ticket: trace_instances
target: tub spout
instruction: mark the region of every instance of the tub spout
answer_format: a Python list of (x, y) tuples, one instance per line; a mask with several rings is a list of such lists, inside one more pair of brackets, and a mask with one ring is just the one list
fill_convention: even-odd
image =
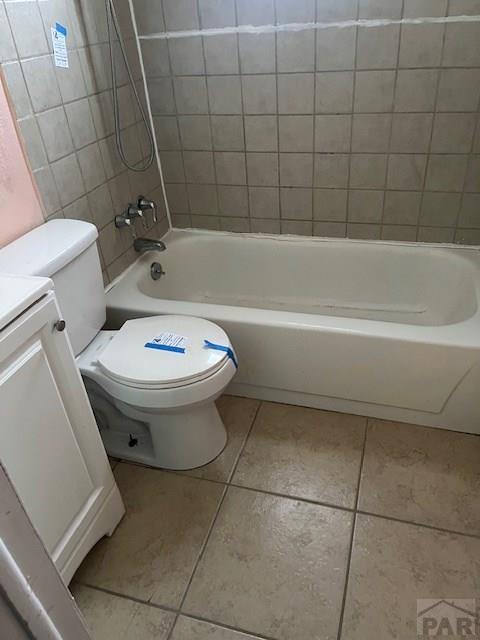
[(143, 253), (149, 251), (162, 251), (166, 250), (166, 246), (164, 242), (160, 240), (153, 240), (145, 238), (136, 238), (133, 245), (136, 252)]

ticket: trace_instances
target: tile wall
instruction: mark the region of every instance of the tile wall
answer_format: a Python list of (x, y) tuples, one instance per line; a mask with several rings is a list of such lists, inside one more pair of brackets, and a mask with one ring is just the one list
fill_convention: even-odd
[[(99, 242), (105, 279), (108, 283), (136, 257), (131, 247), (132, 239), (128, 229), (118, 230), (113, 225), (114, 215), (123, 211), (126, 205), (141, 193), (155, 199), (159, 206), (159, 225), (148, 232), (156, 236), (163, 235), (167, 225), (158, 169), (155, 163), (145, 174), (127, 171), (120, 162), (114, 143), (112, 106), (105, 9), (104, 0), (0, 0), (0, 63), (15, 110), (19, 128), (25, 143), (28, 157), (43, 203), (45, 218), (60, 217), (83, 219), (95, 223), (99, 230)], [(128, 159), (140, 164), (147, 154), (147, 141), (122, 62), (119, 68), (119, 95), (123, 137)], [(117, 0), (118, 10), (130, 60), (142, 97), (144, 93), (135, 38), (127, 1)], [(69, 69), (58, 68), (53, 65), (50, 29), (57, 21), (68, 27)]]
[[(226, 230), (364, 238), (480, 244), (480, 23), (395, 25), (267, 34), (141, 40), (156, 131), (174, 225)], [(297, 22), (480, 14), (480, 0), (162, 0), (134, 0), (139, 35), (170, 31), (251, 24), (255, 25)]]

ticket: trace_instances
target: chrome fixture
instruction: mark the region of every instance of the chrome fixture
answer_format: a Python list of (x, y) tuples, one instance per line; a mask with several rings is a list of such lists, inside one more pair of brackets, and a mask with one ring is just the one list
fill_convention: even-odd
[(133, 233), (132, 222), (132, 221), (130, 217), (128, 217), (127, 213), (119, 215), (116, 215), (114, 219), (114, 223), (116, 228), (131, 227)]
[(131, 230), (133, 237), (136, 238), (136, 234), (134, 224), (134, 220), (138, 218), (143, 218), (143, 211), (137, 205), (130, 203), (127, 208), (124, 214), (116, 215), (114, 219), (115, 226), (118, 228), (129, 227)]
[(144, 196), (140, 195), (138, 196), (137, 205), (138, 209), (143, 212), (148, 211), (152, 211), (152, 219), (153, 223), (157, 223), (157, 206), (155, 201), (147, 199)]
[(144, 253), (148, 251), (166, 251), (166, 246), (163, 241), (159, 240), (153, 240), (146, 238), (135, 238), (133, 246), (135, 251), (140, 253)]
[(159, 280), (164, 274), (165, 276), (165, 271), (163, 271), (162, 265), (158, 262), (153, 262), (151, 265), (150, 270), (151, 278), (155, 281)]
[(126, 213), (126, 217), (130, 219), (131, 220), (133, 220), (137, 218), (143, 218), (143, 210), (136, 205), (130, 203), (128, 206)]

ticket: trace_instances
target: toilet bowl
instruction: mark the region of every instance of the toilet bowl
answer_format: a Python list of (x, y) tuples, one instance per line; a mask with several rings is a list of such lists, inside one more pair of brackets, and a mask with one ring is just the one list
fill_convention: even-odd
[[(207, 320), (181, 316), (157, 316), (127, 321), (119, 331), (101, 331), (77, 359), (106, 450), (112, 456), (169, 469), (188, 469), (204, 465), (219, 455), (227, 442), (226, 430), (214, 402), (223, 392), (236, 371), (235, 357), (226, 333), (219, 327)], [(169, 343), (175, 340), (184, 346), (180, 347), (160, 343), (166, 336)]]
[(54, 283), (56, 297), (65, 326), (107, 451), (112, 456), (169, 469), (188, 469), (207, 464), (222, 451), (226, 443), (226, 431), (215, 405), (215, 399), (223, 392), (236, 371), (236, 359), (227, 335), (221, 328), (204, 319), (181, 316), (159, 316), (129, 320), (117, 331), (102, 331), (106, 318), (106, 304), (100, 260), (96, 242), (99, 233), (94, 225), (82, 221), (60, 219), (50, 221), (34, 229), (3, 249), (0, 256), (0, 270), (26, 275), (50, 277)]

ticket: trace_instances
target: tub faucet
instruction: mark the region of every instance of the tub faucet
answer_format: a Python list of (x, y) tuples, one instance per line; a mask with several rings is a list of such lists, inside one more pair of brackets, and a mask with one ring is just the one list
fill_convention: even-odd
[(164, 242), (160, 240), (153, 240), (146, 238), (135, 238), (133, 246), (135, 251), (141, 253), (154, 250), (159, 251), (166, 251), (166, 246)]

